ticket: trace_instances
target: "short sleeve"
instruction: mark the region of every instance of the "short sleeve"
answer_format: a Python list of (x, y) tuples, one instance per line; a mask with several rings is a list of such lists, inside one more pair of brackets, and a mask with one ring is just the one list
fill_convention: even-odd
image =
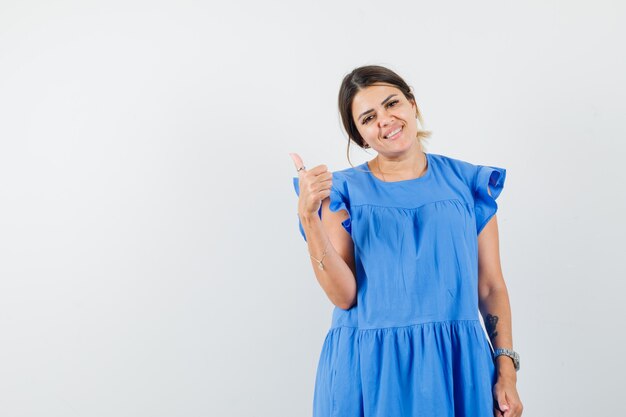
[[(498, 206), (496, 200), (503, 188), (506, 176), (506, 169), (497, 167), (489, 166), (477, 165), (477, 169), (475, 174), (473, 190), (474, 196), (477, 236), (479, 234), (492, 217), (496, 214)], [(491, 192), (491, 196), (488, 192), (488, 186)]]
[[(349, 199), (345, 195), (345, 182), (333, 172), (333, 184), (331, 187), (329, 209), (334, 212), (344, 209), (349, 214), (348, 218), (343, 221), (342, 225), (347, 232), (351, 234), (351, 220), (349, 206)], [(295, 176), (293, 180), (294, 189), (298, 197), (300, 192), (299, 183), (299, 177)], [(303, 227), (298, 215), (297, 214), (300, 233), (305, 241), (307, 240)], [(321, 220), (322, 214), (322, 208), (321, 205), (318, 214)], [(344, 187), (344, 192), (339, 190)]]

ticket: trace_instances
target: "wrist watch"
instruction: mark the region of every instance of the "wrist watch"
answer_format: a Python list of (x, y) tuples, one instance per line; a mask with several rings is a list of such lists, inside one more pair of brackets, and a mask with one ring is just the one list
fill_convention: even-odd
[(513, 361), (515, 369), (517, 372), (520, 368), (520, 361), (519, 354), (513, 350), (505, 348), (499, 348), (494, 350), (493, 356), (494, 360), (499, 356), (502, 355), (509, 356)]

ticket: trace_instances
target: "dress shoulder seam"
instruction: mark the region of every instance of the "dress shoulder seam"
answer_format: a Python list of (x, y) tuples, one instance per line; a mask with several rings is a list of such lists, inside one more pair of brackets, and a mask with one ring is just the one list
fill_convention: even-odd
[(418, 209), (426, 205), (440, 202), (451, 201), (457, 201), (463, 204), (468, 205), (468, 203), (458, 198), (449, 198), (445, 199), (437, 200), (421, 204), (421, 205), (413, 207), (393, 206), (385, 206), (368, 203), (354, 204), (350, 205), (353, 207), (366, 207), (366, 206), (382, 208), (395, 208), (411, 210), (412, 209)]

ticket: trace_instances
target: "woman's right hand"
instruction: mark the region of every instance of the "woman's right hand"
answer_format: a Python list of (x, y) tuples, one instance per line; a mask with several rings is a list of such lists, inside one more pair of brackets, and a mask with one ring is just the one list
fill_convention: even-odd
[[(299, 181), (299, 195), (298, 212), (302, 217), (317, 215), (320, 208), (322, 200), (330, 196), (330, 191), (332, 184), (332, 172), (328, 171), (327, 166), (322, 164), (315, 167), (309, 170), (303, 169), (298, 171)], [(289, 153), (297, 169), (304, 166), (303, 162), (299, 155), (295, 153)]]

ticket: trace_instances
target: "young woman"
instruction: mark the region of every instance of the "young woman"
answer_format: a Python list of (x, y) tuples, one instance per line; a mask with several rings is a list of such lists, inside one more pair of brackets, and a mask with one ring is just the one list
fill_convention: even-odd
[[(299, 174), (293, 180), (298, 199), (299, 230), (307, 243), (315, 276), (335, 307), (330, 328), (323, 345), (317, 371), (313, 407), (313, 417), (389, 417), (452, 417), (521, 416), (523, 408), (515, 385), (520, 356), (513, 350), (510, 305), (500, 263), (495, 200), (503, 189), (506, 169), (474, 164), (443, 155), (424, 152), (422, 141), (431, 134), (422, 129), (422, 118), (411, 89), (397, 73), (378, 65), (356, 68), (343, 79), (339, 95), (339, 111), (349, 139), (361, 147), (375, 150), (378, 156), (358, 166), (331, 173), (324, 164), (307, 170), (298, 154), (291, 154)], [(480, 323), (480, 313), (484, 320), (487, 336)]]

